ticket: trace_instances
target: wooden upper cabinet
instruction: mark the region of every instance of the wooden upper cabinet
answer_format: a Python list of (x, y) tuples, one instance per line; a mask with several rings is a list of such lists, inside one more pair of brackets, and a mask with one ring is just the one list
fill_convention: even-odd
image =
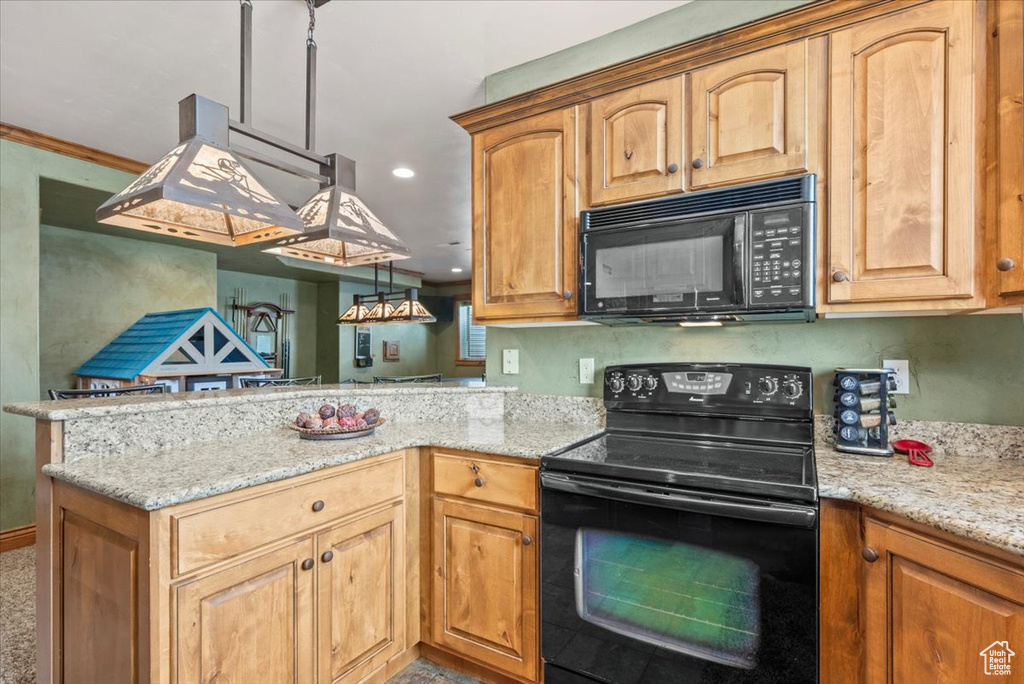
[(403, 506), (397, 505), (385, 510), (331, 529), (317, 535), (317, 564), (319, 683), (324, 684), (335, 682), (358, 682), (405, 649), (405, 577), (403, 519)]
[(432, 630), (435, 643), (449, 651), (469, 657), (501, 671), (532, 681), (538, 677), (538, 570), (537, 517), (435, 498), (433, 529), (433, 555), (435, 566), (433, 576)]
[(315, 680), (313, 601), (314, 571), (303, 569), (302, 564), (313, 556), (312, 540), (308, 538), (177, 587), (177, 681), (182, 683), (253, 682), (257, 681), (304, 684)]
[(576, 137), (575, 107), (540, 115), (478, 133), (473, 138), (473, 306), (475, 319), (574, 318), (577, 308), (576, 285), (577, 272)]
[(901, 528), (870, 519), (865, 523), (866, 547), (879, 555), (875, 562), (866, 565), (864, 590), (866, 681), (911, 684), (981, 684), (995, 680), (1021, 682), (1024, 678), (1019, 676), (1016, 657), (1011, 661), (1013, 676), (994, 677), (985, 673), (982, 651), (1006, 641), (1019, 654), (1019, 644), (1024, 643), (1024, 573), (1019, 565), (1013, 566), (974, 555)]
[(759, 51), (696, 70), (690, 75), (691, 109), (691, 184), (694, 188), (735, 183), (808, 170), (808, 41), (800, 41)]
[(682, 140), (683, 106), (682, 77), (678, 76), (639, 86), (599, 98), (586, 105), (586, 142), (583, 148), (584, 167), (587, 174), (586, 182), (591, 206), (642, 199), (682, 191), (684, 174), (681, 169), (683, 158)]
[(969, 298), (975, 294), (976, 187), (975, 14), (980, 6), (973, 2), (940, 0), (865, 22), (832, 34), (830, 67), (831, 103), (828, 244), (827, 294), (829, 303), (877, 302)]
[(996, 291), (1004, 300), (998, 303), (1024, 303), (1024, 15), (1024, 2), (995, 2), (994, 7), (997, 14), (997, 83), (996, 87), (997, 149), (998, 162), (996, 243), (989, 272), (995, 267)]

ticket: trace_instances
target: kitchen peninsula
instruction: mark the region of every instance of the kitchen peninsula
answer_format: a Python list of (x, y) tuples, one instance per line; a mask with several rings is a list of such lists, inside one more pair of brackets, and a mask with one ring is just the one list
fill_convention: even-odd
[[(39, 473), (37, 485), (40, 681), (77, 681), (93, 675), (113, 681), (207, 681), (215, 675), (275, 676), (275, 681), (385, 681), (419, 654), (493, 682), (536, 682), (541, 671), (537, 630), (539, 594), (537, 466), (540, 458), (586, 441), (603, 431), (603, 407), (594, 399), (523, 394), (501, 387), (466, 388), (430, 385), (267, 389), (11, 405), (5, 410), (37, 419)], [(908, 469), (904, 461), (840, 455), (820, 440), (817, 447), (821, 513), (822, 681), (842, 681), (860, 668), (860, 649), (878, 649), (871, 635), (836, 656), (836, 639), (849, 639), (861, 629), (862, 591), (876, 591), (864, 534), (923, 545), (943, 563), (986, 570), (991, 593), (974, 594), (1010, 606), (1024, 602), (1024, 518), (1018, 505), (1024, 473), (1019, 428), (992, 428), (969, 454), (938, 453), (934, 470)], [(284, 426), (300, 411), (339, 401), (378, 407), (389, 422), (368, 438), (335, 442), (302, 441)], [(984, 602), (959, 606), (990, 617), (995, 615)]]

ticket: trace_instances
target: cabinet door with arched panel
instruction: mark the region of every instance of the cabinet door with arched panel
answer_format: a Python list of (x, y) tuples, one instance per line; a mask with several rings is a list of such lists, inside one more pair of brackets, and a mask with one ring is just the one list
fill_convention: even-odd
[(690, 78), (691, 108), (691, 184), (694, 188), (721, 185), (805, 171), (809, 168), (808, 120), (817, 112), (809, 112), (809, 53), (819, 57), (819, 42), (797, 41), (728, 60), (694, 71)]
[(685, 174), (681, 170), (683, 152), (682, 139), (683, 117), (682, 75), (613, 93), (597, 99), (587, 105), (586, 141), (584, 151), (590, 205), (594, 206), (659, 196), (682, 191)]
[(827, 294), (830, 305), (894, 301), (907, 308), (939, 308), (976, 306), (975, 276), (977, 209), (976, 79), (983, 75), (975, 55), (976, 3), (939, 0), (854, 25), (831, 35), (828, 242)]

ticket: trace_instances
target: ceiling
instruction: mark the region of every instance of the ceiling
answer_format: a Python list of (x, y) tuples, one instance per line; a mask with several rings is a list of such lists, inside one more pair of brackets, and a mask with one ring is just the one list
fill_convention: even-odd
[[(520, 1), (331, 1), (317, 11), (315, 36), (318, 46), (318, 152), (338, 152), (357, 161), (357, 190), (366, 202), (412, 249), (414, 258), (395, 264), (424, 273), (427, 281), (465, 280), (470, 268), (470, 138), (447, 117), (483, 103), (483, 80), (488, 74), (550, 54), (684, 4), (684, 0)], [(177, 143), (177, 101), (194, 92), (228, 105), (237, 119), (239, 30), (239, 4), (231, 0), (182, 1), (166, 0), (3, 0), (0, 4), (0, 121), (152, 164)], [(303, 0), (254, 0), (253, 126), (299, 144), (303, 138), (305, 39), (308, 17)], [(269, 169), (261, 174), (289, 203), (300, 205), (316, 187)], [(414, 179), (397, 179), (390, 171), (401, 165), (416, 170)]]

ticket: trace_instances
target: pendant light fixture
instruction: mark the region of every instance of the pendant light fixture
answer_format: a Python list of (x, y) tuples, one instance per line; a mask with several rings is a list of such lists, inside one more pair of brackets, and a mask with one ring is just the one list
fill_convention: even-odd
[(226, 107), (192, 94), (180, 102), (180, 144), (128, 186), (97, 209), (96, 216), (98, 222), (150, 232), (158, 232), (200, 241), (229, 245), (244, 244), (298, 234), (303, 230), (303, 222), (288, 205), (276, 198), (246, 165), (228, 147), (228, 112)]
[[(343, 325), (349, 324), (356, 325), (399, 323), (433, 323), (437, 320), (418, 300), (418, 290), (414, 287), (395, 292), (393, 277), (393, 264), (389, 263), (389, 288), (388, 292), (378, 291), (378, 265), (374, 264), (374, 294), (360, 295), (353, 295), (353, 304), (339, 318), (336, 324)], [(365, 306), (372, 301), (372, 309)], [(392, 302), (398, 302), (397, 306)]]
[[(412, 255), (402, 241), (377, 218), (355, 193), (355, 162), (337, 154), (322, 156), (315, 152), (316, 45), (313, 39), (315, 8), (329, 0), (306, 0), (309, 17), (307, 44), (305, 147), (300, 147), (254, 128), (249, 124), (252, 108), (252, 0), (241, 0), (241, 104), (239, 121), (229, 120), (227, 107), (195, 95), (179, 102), (180, 136), (181, 144), (97, 210), (98, 222), (220, 244), (239, 245), (256, 242), (277, 241), (267, 252), (338, 266), (352, 266), (407, 258)], [(321, 188), (297, 213), (273, 195), (240, 158), (248, 159), (319, 183)], [(231, 133), (248, 137), (286, 154), (319, 166), (316, 173), (263, 153), (229, 143)]]

